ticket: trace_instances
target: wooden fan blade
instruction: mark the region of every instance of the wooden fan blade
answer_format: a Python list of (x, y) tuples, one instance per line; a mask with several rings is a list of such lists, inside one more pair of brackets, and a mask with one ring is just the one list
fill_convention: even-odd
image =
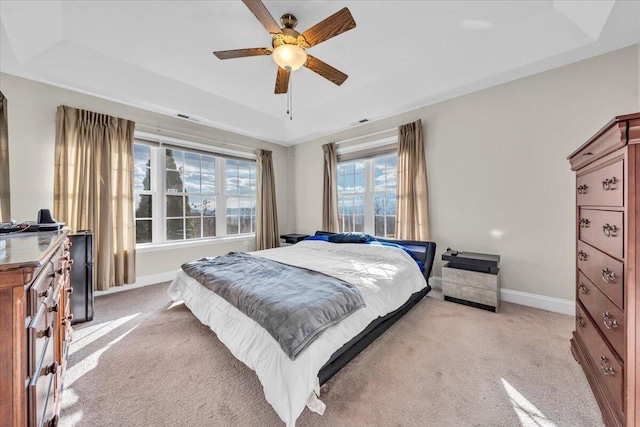
[(269, 33), (281, 33), (282, 31), (263, 3), (259, 0), (242, 0), (243, 2), (256, 17)]
[(313, 71), (323, 77), (329, 80), (335, 84), (339, 86), (349, 77), (345, 74), (331, 66), (316, 58), (308, 55), (308, 60), (305, 67)]
[(215, 56), (222, 60), (229, 59), (245, 57), (267, 55), (271, 55), (272, 50), (267, 48), (250, 48), (246, 49), (242, 49), (221, 51), (213, 52)]
[(339, 11), (302, 33), (307, 42), (311, 46), (316, 45), (356, 27), (356, 24), (348, 8), (346, 7)]
[(290, 74), (291, 73), (278, 66), (275, 89), (275, 94), (283, 94), (287, 93)]

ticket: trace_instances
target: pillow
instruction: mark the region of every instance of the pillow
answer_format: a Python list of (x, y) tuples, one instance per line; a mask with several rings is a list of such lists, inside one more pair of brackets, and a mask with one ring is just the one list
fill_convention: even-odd
[(323, 235), (314, 235), (306, 238), (303, 240), (310, 240), (323, 241), (328, 242), (329, 240), (329, 236)]
[(365, 243), (370, 241), (375, 240), (373, 237), (367, 234), (363, 233), (347, 232), (349, 233), (338, 233), (328, 236), (329, 240), (327, 241), (334, 243)]

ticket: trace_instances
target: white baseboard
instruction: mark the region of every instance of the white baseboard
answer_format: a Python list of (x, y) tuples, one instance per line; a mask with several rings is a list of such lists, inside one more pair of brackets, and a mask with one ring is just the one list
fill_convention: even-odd
[(96, 297), (109, 294), (125, 291), (142, 287), (161, 283), (173, 280), (176, 276), (177, 271), (169, 271), (167, 272), (159, 273), (145, 276), (137, 277), (135, 283), (126, 285), (113, 287), (107, 290), (103, 291), (95, 291), (94, 294)]
[[(575, 316), (575, 301), (567, 300), (557, 298), (507, 289), (502, 288), (500, 291), (500, 299), (504, 302), (508, 302), (531, 307), (569, 315)], [(429, 284), (435, 289), (442, 289), (442, 278), (437, 276), (429, 278)]]
[(574, 316), (575, 314), (575, 302), (573, 301), (556, 298), (507, 289), (501, 289), (501, 301), (509, 302), (559, 313)]

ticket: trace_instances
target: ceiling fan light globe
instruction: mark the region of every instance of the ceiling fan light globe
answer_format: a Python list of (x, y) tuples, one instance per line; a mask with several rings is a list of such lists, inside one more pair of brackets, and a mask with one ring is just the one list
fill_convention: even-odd
[(303, 49), (296, 45), (284, 44), (277, 47), (273, 50), (272, 56), (277, 65), (286, 70), (289, 71), (297, 70), (307, 62), (307, 55)]

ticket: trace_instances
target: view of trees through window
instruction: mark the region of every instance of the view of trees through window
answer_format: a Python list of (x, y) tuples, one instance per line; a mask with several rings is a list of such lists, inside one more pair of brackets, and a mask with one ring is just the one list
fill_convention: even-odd
[[(157, 148), (134, 143), (134, 179), (136, 234), (136, 243), (148, 243), (154, 241), (154, 227), (158, 227), (157, 216), (162, 218), (163, 229), (159, 229), (158, 241), (171, 241), (212, 237), (222, 235), (234, 235), (254, 232), (256, 187), (256, 165), (254, 161), (246, 160), (227, 159), (183, 150)], [(160, 206), (156, 206), (156, 189), (154, 183), (154, 172), (161, 172), (160, 181), (164, 188), (164, 196)], [(222, 172), (224, 194), (217, 194), (216, 179), (219, 167)], [(227, 213), (223, 218), (217, 218), (216, 210)], [(158, 150), (155, 157), (152, 150)]]
[(397, 194), (397, 153), (390, 153), (371, 158), (339, 162), (337, 173), (340, 232), (364, 232), (383, 237), (395, 237), (396, 200)]

